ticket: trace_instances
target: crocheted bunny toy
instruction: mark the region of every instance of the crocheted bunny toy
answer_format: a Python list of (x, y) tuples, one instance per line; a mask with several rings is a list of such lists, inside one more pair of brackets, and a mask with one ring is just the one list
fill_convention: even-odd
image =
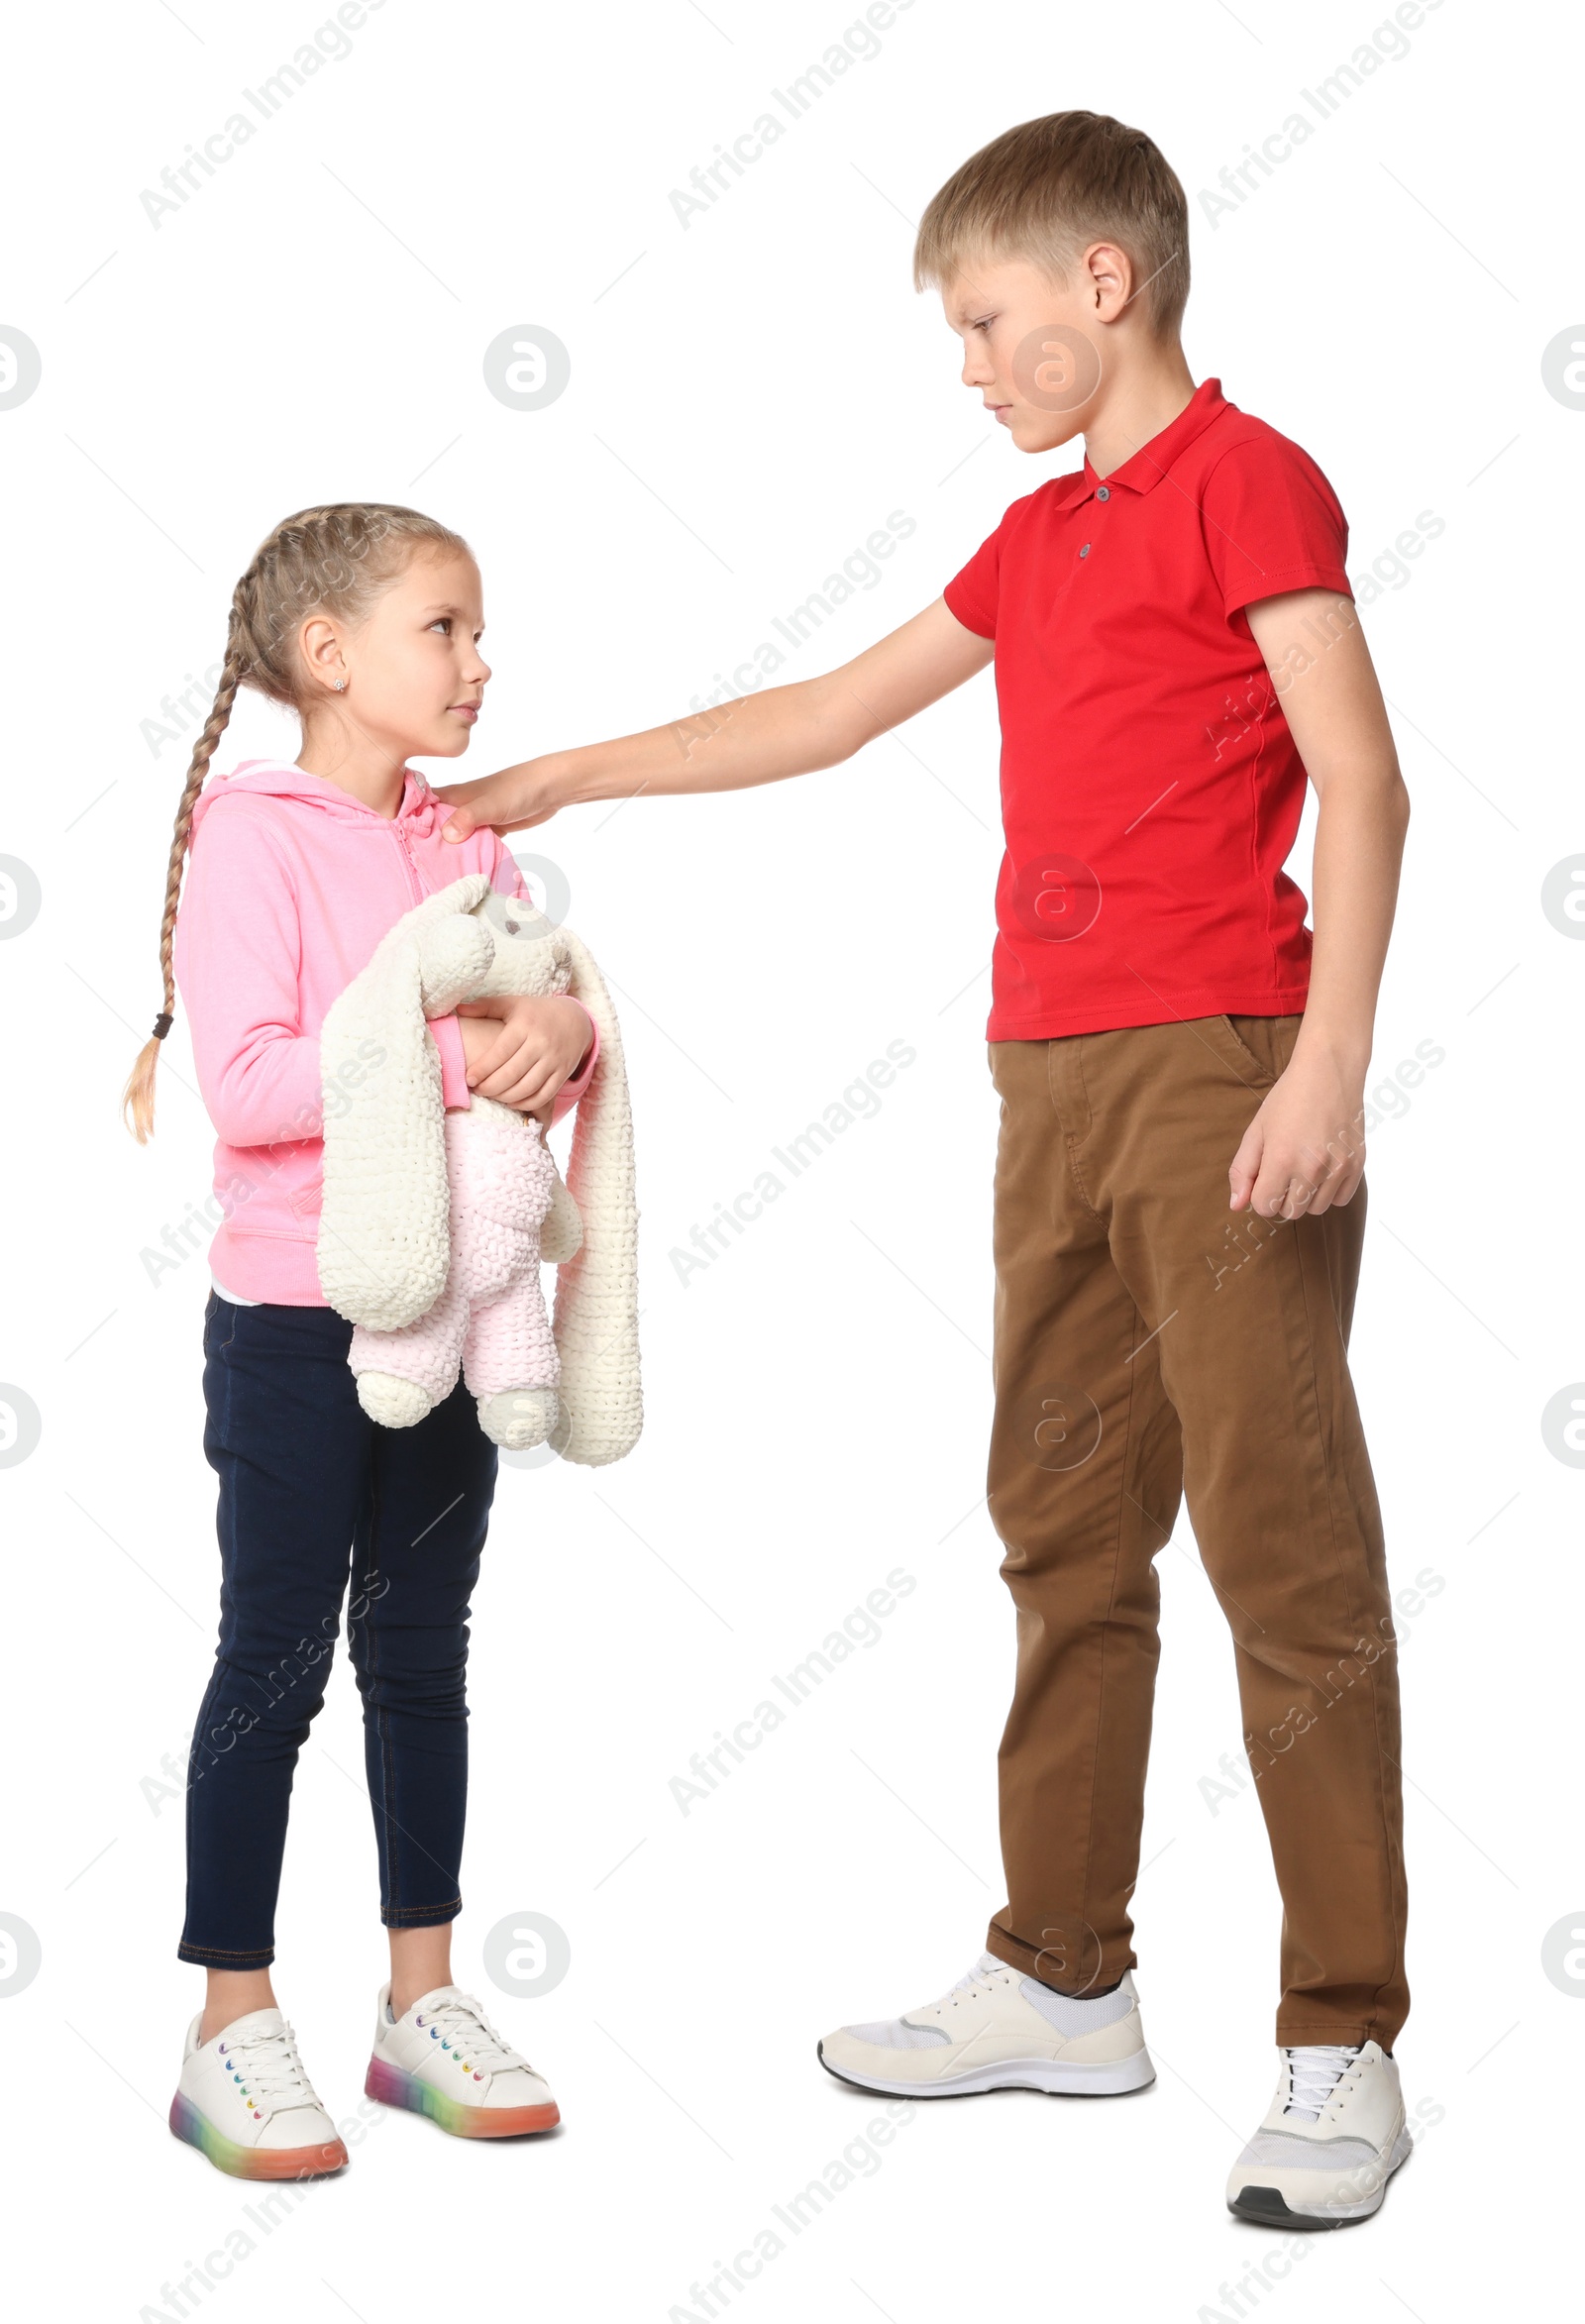
[[(601, 975), (581, 941), (531, 905), (493, 892), (485, 876), (472, 873), (410, 910), (326, 1013), (321, 1035), (325, 1160), (317, 1270), (327, 1302), (356, 1326), (349, 1355), (363, 1409), (385, 1426), (414, 1426), (465, 1377), (486, 1434), (509, 1450), (549, 1441), (568, 1460), (597, 1467), (630, 1452), (642, 1427), (637, 1336), (636, 1238), (631, 1118), (619, 1029)], [(594, 1073), (577, 1110), (567, 1187), (560, 1178), (538, 1122), (475, 1093), (468, 1110), (445, 1109), (440, 1055), (426, 1021), (465, 1001), (570, 993), (586, 1006), (600, 1037)], [(560, 1264), (553, 1328), (539, 1284), (541, 1260)]]

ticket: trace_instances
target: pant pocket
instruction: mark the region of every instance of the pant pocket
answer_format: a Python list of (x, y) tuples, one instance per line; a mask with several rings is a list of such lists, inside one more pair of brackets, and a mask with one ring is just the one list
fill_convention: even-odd
[(202, 1343), (205, 1360), (212, 1361), (224, 1356), (234, 1340), (240, 1310), (211, 1290), (204, 1312)]
[(1278, 1016), (1221, 1014), (1212, 1020), (1224, 1036), (1224, 1044), (1240, 1069), (1242, 1079), (1270, 1088), (1286, 1070), (1303, 1020), (1300, 1014)]

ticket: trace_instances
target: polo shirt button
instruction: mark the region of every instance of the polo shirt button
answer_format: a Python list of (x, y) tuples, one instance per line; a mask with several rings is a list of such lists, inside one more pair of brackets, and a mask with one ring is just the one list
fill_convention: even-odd
[(1079, 554), (1081, 558), (1086, 558), (1090, 554), (1091, 544), (1087, 543), (1081, 547)]
[(1097, 498), (1102, 501), (1108, 501), (1110, 498), (1110, 488), (1104, 485), (1098, 487)]

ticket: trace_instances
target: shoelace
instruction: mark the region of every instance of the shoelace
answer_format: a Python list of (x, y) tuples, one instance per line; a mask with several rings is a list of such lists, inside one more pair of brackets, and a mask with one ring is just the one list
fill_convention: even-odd
[(1289, 2071), (1289, 2096), (1283, 2112), (1317, 2121), (1341, 2076), (1360, 2055), (1358, 2047), (1311, 2046), (1285, 2049)]
[[(989, 1969), (982, 1959), (971, 1966), (937, 2002), (925, 2007), (939, 2010), (951, 2004), (956, 1994), (983, 1986), (989, 1989), (995, 1976), (1003, 1972), (1003, 1964), (995, 1961)], [(909, 2016), (923, 2016), (924, 2010), (909, 2012)]]
[(437, 2030), (444, 2045), (463, 2053), (471, 2065), (483, 2072), (525, 2067), (527, 2062), (500, 2038), (485, 2018), (480, 2005), (466, 1994), (422, 2013), (415, 2021), (426, 2033)]
[(320, 2105), (298, 2056), (293, 2031), (287, 2024), (280, 2032), (252, 2034), (235, 2043), (222, 2043), (218, 2051), (261, 2114)]

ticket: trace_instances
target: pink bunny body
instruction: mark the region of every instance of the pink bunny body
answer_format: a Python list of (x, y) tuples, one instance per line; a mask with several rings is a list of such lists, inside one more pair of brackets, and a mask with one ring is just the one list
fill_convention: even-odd
[(507, 1390), (550, 1392), (552, 1411), (561, 1368), (541, 1284), (541, 1227), (552, 1203), (554, 1165), (537, 1123), (477, 1096), (469, 1110), (447, 1112), (444, 1129), (451, 1217), (451, 1262), (444, 1290), (431, 1309), (415, 1322), (390, 1332), (355, 1327), (348, 1360), (355, 1375), (378, 1373), (423, 1390), (433, 1405), (446, 1399), (464, 1372), (469, 1390), (482, 1402)]

